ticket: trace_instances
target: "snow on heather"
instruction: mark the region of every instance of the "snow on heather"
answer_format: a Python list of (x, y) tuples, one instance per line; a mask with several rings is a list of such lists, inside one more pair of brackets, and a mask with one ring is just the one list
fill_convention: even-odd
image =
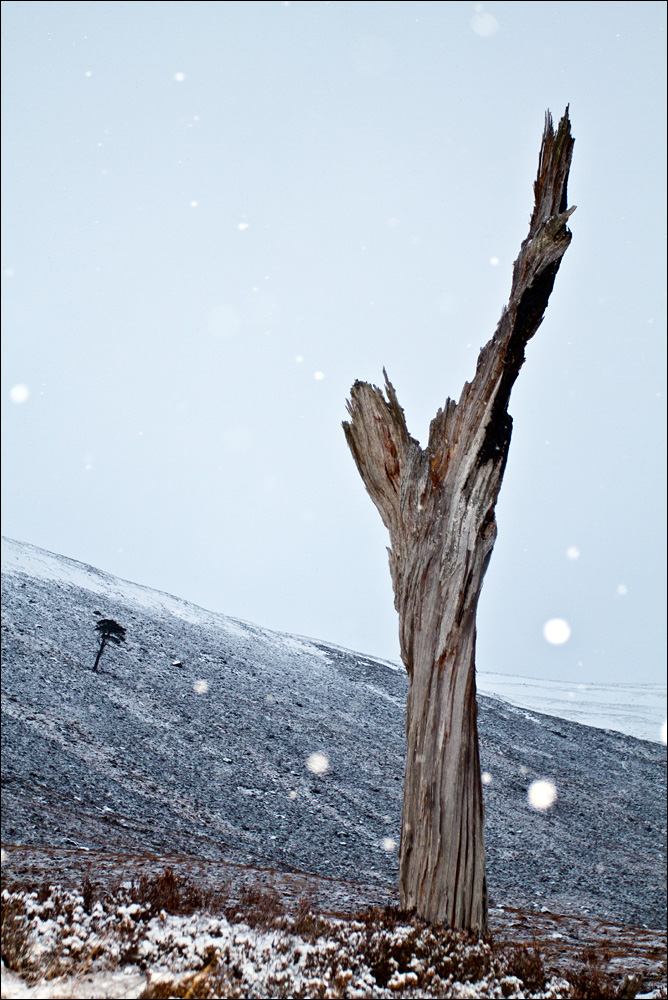
[(317, 918), (317, 932), (301, 936), (289, 923), (262, 930), (199, 911), (189, 916), (176, 916), (138, 903), (96, 902), (87, 913), (82, 895), (53, 887), (48, 898), (40, 902), (36, 893), (2, 891), (7, 955), (20, 955), (21, 972), (32, 980), (49, 971), (49, 976), (32, 989), (16, 976), (3, 974), (3, 997), (73, 995), (72, 982), (86, 985), (89, 997), (94, 982), (97, 996), (136, 997), (155, 978), (178, 982), (186, 992), (192, 985), (187, 976), (209, 977), (210, 995), (260, 998), (280, 996), (303, 997), (395, 998), (430, 997), (558, 998), (571, 996), (571, 987), (565, 979), (549, 978), (542, 991), (528, 990), (517, 976), (506, 974), (505, 960), (494, 956), (490, 944), (422, 925), (376, 925), (361, 921)]

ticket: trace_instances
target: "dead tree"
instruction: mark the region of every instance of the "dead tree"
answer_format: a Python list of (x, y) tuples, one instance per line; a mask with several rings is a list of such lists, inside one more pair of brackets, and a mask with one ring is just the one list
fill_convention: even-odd
[(350, 421), (342, 425), (356, 465), (390, 535), (389, 561), (399, 622), (401, 655), (409, 676), (406, 723), (407, 750), (399, 863), (400, 903), (431, 922), (447, 922), (451, 927), (484, 932), (487, 925), (487, 899), (475, 673), (476, 607), (496, 536), (495, 507), (508, 455), (512, 424), (508, 409), (510, 393), (524, 360), (525, 346), (541, 324), (560, 263), (572, 237), (566, 222), (575, 209), (567, 207), (567, 183), (574, 143), (567, 110), (556, 131), (547, 112), (534, 191), (535, 203), (528, 234), (514, 265), (510, 297), (493, 337), (480, 351), (474, 380), (464, 384), (459, 402), (448, 399), (431, 423), (426, 449), (408, 433), (403, 410), (384, 370), (385, 392), (365, 382), (355, 381), (348, 406)]

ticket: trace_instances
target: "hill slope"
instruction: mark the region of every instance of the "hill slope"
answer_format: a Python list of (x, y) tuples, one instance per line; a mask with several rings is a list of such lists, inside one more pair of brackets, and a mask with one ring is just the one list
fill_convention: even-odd
[[(2, 836), (7, 843), (181, 854), (309, 872), (382, 886), (396, 881), (402, 790), (406, 677), (396, 666), (323, 643), (275, 633), (222, 616), (34, 547), (7, 541), (3, 575)], [(547, 907), (562, 913), (588, 912), (615, 922), (665, 926), (665, 749), (662, 745), (532, 712), (482, 695), (479, 700), (482, 765), (492, 778), (485, 787), (489, 893), (496, 904)], [(97, 645), (94, 626), (99, 617), (116, 618), (128, 631), (125, 645), (106, 649), (98, 675), (91, 672)], [(526, 789), (534, 778), (550, 778), (559, 789), (556, 804), (545, 814), (529, 808)], [(326, 773), (312, 773), (307, 762), (317, 752), (330, 763)]]

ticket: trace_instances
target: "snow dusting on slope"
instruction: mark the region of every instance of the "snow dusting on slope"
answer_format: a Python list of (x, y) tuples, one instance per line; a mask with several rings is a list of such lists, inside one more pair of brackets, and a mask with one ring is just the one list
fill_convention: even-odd
[[(599, 728), (612, 730), (655, 742), (662, 742), (662, 727), (666, 718), (666, 684), (594, 684), (532, 678), (477, 671), (477, 687), (481, 694), (501, 699), (515, 706)], [(228, 634), (244, 637), (251, 632), (294, 652), (319, 657), (325, 663), (329, 662), (328, 651), (350, 652), (334, 644), (314, 641), (302, 637), (272, 632), (252, 624), (201, 609), (193, 604), (163, 592), (120, 579), (88, 565), (34, 546), (2, 537), (2, 573), (22, 573), (44, 580), (66, 583), (85, 588), (105, 598), (133, 602), (150, 611), (170, 614), (202, 628), (223, 628)], [(370, 661), (403, 673), (403, 665), (372, 657), (364, 657)]]

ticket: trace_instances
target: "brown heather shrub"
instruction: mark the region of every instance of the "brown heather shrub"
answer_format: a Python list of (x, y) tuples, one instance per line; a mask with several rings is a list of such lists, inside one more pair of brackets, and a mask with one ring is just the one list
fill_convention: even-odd
[(96, 898), (95, 888), (91, 882), (88, 872), (82, 882), (81, 893), (83, 901), (83, 907), (86, 913), (91, 914)]
[[(576, 972), (546, 971), (545, 960), (535, 939), (531, 947), (517, 945), (507, 952), (490, 937), (482, 939), (423, 922), (412, 912), (393, 907), (368, 907), (343, 923), (329, 922), (314, 912), (311, 898), (301, 897), (295, 914), (289, 916), (276, 888), (242, 888), (237, 902), (230, 903), (228, 884), (211, 891), (200, 891), (168, 867), (157, 875), (143, 876), (108, 893), (94, 884), (89, 873), (85, 874), (80, 891), (85, 909), (90, 915), (98, 898), (103, 904), (136, 903), (142, 908), (134, 919), (140, 921), (160, 912), (188, 916), (197, 911), (222, 912), (231, 923), (243, 922), (258, 930), (279, 929), (312, 945), (322, 939), (332, 946), (314, 950), (303, 949), (292, 938), (278, 939), (275, 945), (277, 952), (300, 963), (305, 983), (297, 988), (287, 968), (266, 984), (270, 996), (306, 1000), (345, 996), (352, 976), (364, 964), (380, 987), (386, 987), (395, 974), (414, 973), (417, 988), (435, 988), (439, 979), (475, 982), (495, 973), (504, 996), (514, 992), (513, 976), (522, 982), (530, 996), (543, 990), (550, 973), (560, 975), (571, 983), (571, 997), (581, 1000), (634, 997), (641, 988), (641, 977), (628, 974), (620, 984), (603, 970), (608, 954), (590, 946), (575, 957), (579, 963)], [(164, 980), (148, 978), (140, 1000), (167, 1000), (173, 998), (242, 1000), (245, 995), (241, 967), (234, 965), (229, 951), (222, 955), (211, 948), (199, 973)], [(30, 978), (36, 975), (28, 948), (29, 923), (24, 899), (2, 899), (2, 957), (8, 969)], [(34, 892), (41, 902), (52, 898), (57, 912), (71, 921), (77, 901), (57, 888), (53, 894), (44, 881), (19, 889)], [(131, 926), (124, 932), (122, 960), (143, 967), (138, 938)], [(40, 968), (40, 975), (53, 976), (72, 972), (73, 955), (51, 957), (48, 969)], [(96, 954), (89, 952), (85, 958), (87, 964)]]
[(576, 973), (568, 974), (568, 980), (573, 988), (573, 996), (579, 1000), (604, 1000), (604, 998), (614, 997), (615, 993), (611, 986), (606, 984), (605, 980), (599, 970), (583, 967)]
[[(425, 969), (432, 969), (434, 974), (445, 980), (451, 975), (463, 981), (476, 981), (482, 979), (492, 971), (493, 958), (492, 939), (483, 939), (461, 932), (452, 932), (444, 925), (428, 925), (413, 912), (389, 906), (384, 908), (370, 907), (356, 915), (354, 919), (364, 925), (364, 938), (357, 948), (357, 955), (370, 970), (379, 986), (386, 986), (394, 973), (414, 972), (414, 959)], [(396, 937), (393, 933), (399, 927), (409, 928), (408, 932)]]
[[(642, 974), (625, 974), (622, 981), (618, 987), (615, 995), (622, 1000), (633, 1000), (643, 987), (643, 978)], [(665, 996), (665, 990), (662, 995)]]
[(185, 984), (185, 980), (179, 987), (174, 980), (170, 981), (166, 980), (154, 983), (149, 983), (143, 991), (139, 995), (139, 1000), (170, 1000), (171, 997), (182, 996), (183, 992), (179, 992)]
[(195, 975), (186, 976), (178, 981), (172, 980), (149, 981), (145, 988), (139, 995), (139, 1000), (171, 1000), (171, 998), (183, 998), (183, 1000), (210, 1000), (222, 997), (231, 1000), (243, 1000), (245, 993), (241, 992), (239, 986), (234, 984), (224, 973), (218, 973), (215, 969), (211, 974), (208, 970), (205, 974), (201, 972)]
[(3, 894), (1, 910), (1, 937), (2, 945), (1, 949), (2, 961), (9, 970), (19, 973), (24, 967), (28, 949), (27, 944), (28, 928), (25, 920), (23, 903), (13, 898), (6, 901)]
[(515, 947), (508, 957), (506, 975), (518, 977), (529, 990), (538, 992), (543, 990), (546, 979), (546, 975), (542, 956), (534, 940), (532, 948), (521, 946)]
[(144, 875), (137, 879), (133, 880), (129, 888), (118, 881), (107, 891), (92, 885), (88, 876), (84, 880), (80, 891), (84, 899), (84, 907), (88, 913), (97, 900), (109, 905), (119, 901), (136, 904), (151, 908), (152, 912), (159, 913), (163, 909), (167, 914), (189, 916), (199, 911), (205, 911), (212, 914), (224, 912), (228, 900), (229, 886), (224, 884), (213, 890), (201, 890), (186, 879), (177, 875), (171, 867), (166, 867), (161, 873), (154, 875)]
[(48, 883), (46, 881), (42, 881), (37, 888), (37, 903), (43, 904), (51, 896), (51, 892), (52, 886)]
[(163, 910), (168, 914), (179, 915), (190, 915), (199, 910), (206, 908), (207, 900), (201, 891), (176, 876), (170, 867), (166, 867), (162, 873), (156, 876), (143, 876), (137, 881), (133, 882), (129, 895), (132, 902), (142, 905), (149, 905), (156, 912)]
[(416, 923), (426, 926), (416, 915), (415, 910), (403, 910), (393, 905), (382, 907), (370, 905), (363, 910), (355, 913), (352, 919), (357, 922), (362, 923), (372, 931), (382, 930), (392, 931), (398, 926), (410, 925)]
[[(212, 952), (212, 956), (204, 968), (195, 974), (186, 975), (178, 980), (152, 980), (149, 975), (147, 986), (139, 995), (139, 1000), (169, 1000), (176, 997), (185, 1000), (213, 1000), (213, 998), (225, 998), (225, 1000), (246, 1000), (246, 988), (242, 986), (242, 971), (237, 965), (226, 964), (224, 956), (215, 956)], [(276, 997), (285, 997), (294, 995), (284, 991), (274, 990), (272, 994)]]
[(472, 945), (471, 949), (466, 953), (453, 970), (457, 976), (469, 981), (475, 982), (483, 978), (492, 971), (493, 954), (491, 949), (485, 950), (480, 947), (484, 942), (472, 935), (461, 935), (462, 943)]
[(271, 887), (264, 889), (252, 887), (243, 887), (239, 895), (239, 902), (225, 908), (224, 913), (227, 919), (232, 923), (244, 922), (253, 928), (266, 929), (276, 926), (277, 921), (285, 915), (285, 909), (279, 894), (275, 888)]
[(408, 971), (408, 966), (416, 951), (416, 940), (420, 933), (419, 929), (415, 928), (399, 941), (395, 941), (388, 935), (381, 935), (373, 934), (368, 936), (364, 946), (360, 949), (363, 959), (379, 986), (385, 987), (395, 972)]
[(600, 957), (594, 948), (588, 946), (579, 957), (583, 964), (577, 972), (568, 974), (566, 977), (573, 987), (573, 996), (581, 1000), (604, 1000), (617, 994), (611, 977), (602, 971)]
[(305, 896), (300, 898), (297, 911), (292, 921), (288, 918), (285, 922), (285, 929), (299, 936), (304, 940), (312, 944), (330, 928), (313, 910), (311, 900)]

